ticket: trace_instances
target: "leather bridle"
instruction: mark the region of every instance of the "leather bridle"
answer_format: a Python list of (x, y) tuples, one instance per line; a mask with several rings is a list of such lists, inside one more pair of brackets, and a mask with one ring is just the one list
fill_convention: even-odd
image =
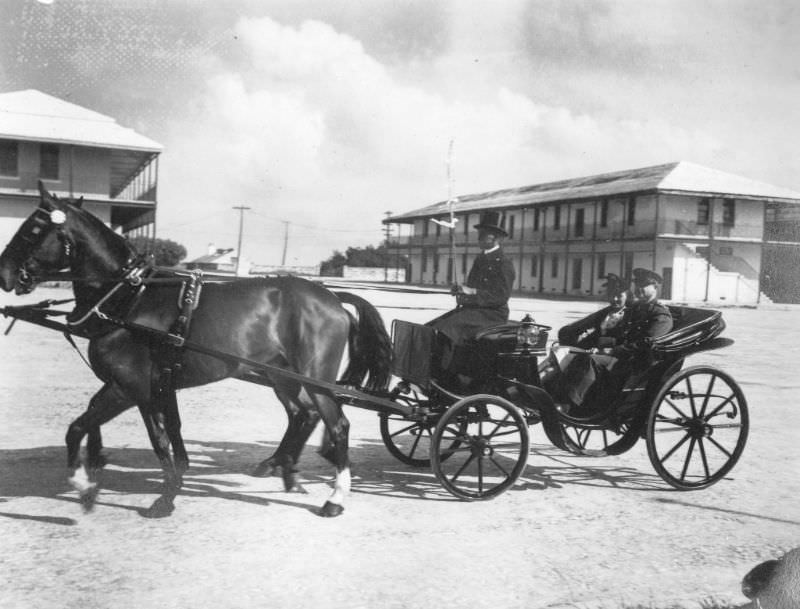
[(23, 294), (31, 292), (37, 283), (42, 281), (41, 273), (43, 264), (35, 255), (36, 250), (40, 247), (51, 232), (52, 228), (56, 227), (58, 231), (58, 239), (62, 247), (62, 251), (58, 258), (58, 269), (63, 268), (69, 264), (70, 257), (74, 248), (74, 244), (62, 228), (66, 220), (66, 215), (61, 209), (48, 210), (40, 205), (8, 244), (3, 253), (3, 257), (7, 257), (17, 264), (17, 276), (15, 286), (15, 292)]

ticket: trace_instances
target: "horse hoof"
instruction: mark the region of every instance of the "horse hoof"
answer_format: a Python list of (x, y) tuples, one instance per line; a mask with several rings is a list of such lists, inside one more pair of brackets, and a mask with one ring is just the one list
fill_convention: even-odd
[(159, 497), (150, 507), (140, 512), (143, 517), (151, 519), (156, 519), (170, 516), (174, 510), (174, 504), (171, 499), (163, 497)]
[(285, 488), (285, 492), (289, 493), (300, 494), (308, 494), (308, 491), (301, 485), (297, 483), (292, 484), (292, 485)]
[(95, 485), (80, 493), (80, 502), (85, 514), (93, 511), (99, 491), (99, 487)]
[(342, 514), (344, 510), (344, 507), (338, 504), (327, 501), (326, 502), (320, 511), (320, 516), (328, 518), (336, 517)]
[(251, 476), (255, 477), (264, 478), (271, 477), (277, 475), (277, 470), (278, 468), (270, 463), (262, 462), (252, 471)]

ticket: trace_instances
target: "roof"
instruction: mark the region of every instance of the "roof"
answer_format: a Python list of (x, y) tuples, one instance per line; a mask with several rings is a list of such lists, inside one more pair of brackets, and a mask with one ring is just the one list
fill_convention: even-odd
[(158, 153), (164, 149), (162, 145), (130, 129), (121, 126), (112, 118), (85, 108), (32, 89), (0, 94), (0, 137), (21, 140), (80, 145)]
[[(602, 174), (476, 194), (458, 196), (453, 205), (454, 212), (459, 213), (496, 208), (506, 209), (559, 201), (582, 200), (619, 196), (647, 192), (680, 193), (796, 202), (800, 204), (800, 192), (774, 186), (684, 161)], [(431, 205), (388, 218), (383, 223), (407, 222), (417, 218), (449, 214), (448, 201), (441, 201)]]

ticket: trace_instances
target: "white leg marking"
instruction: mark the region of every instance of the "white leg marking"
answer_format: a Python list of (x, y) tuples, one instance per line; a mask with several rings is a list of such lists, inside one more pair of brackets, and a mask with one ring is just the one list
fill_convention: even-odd
[(333, 492), (328, 500), (330, 502), (339, 505), (343, 505), (345, 497), (349, 494), (351, 486), (351, 477), (350, 468), (347, 467), (337, 474)]
[(84, 465), (82, 465), (76, 469), (73, 474), (68, 480), (72, 487), (81, 493), (91, 490), (97, 486), (95, 482), (90, 482), (88, 474)]

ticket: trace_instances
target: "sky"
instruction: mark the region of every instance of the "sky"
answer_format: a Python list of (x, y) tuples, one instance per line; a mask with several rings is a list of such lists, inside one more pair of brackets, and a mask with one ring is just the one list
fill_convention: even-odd
[(491, 0), (0, 0), (0, 92), (33, 88), (102, 113), (165, 146), (159, 164), (158, 236), (183, 243), (192, 259), (214, 247), (237, 247), (240, 205), (244, 210), (243, 257), (260, 264), (315, 264), (351, 246), (379, 245), (385, 234), (380, 220), (455, 196), (684, 160), (800, 191), (800, 4), (792, 0), (757, 1), (717, 0)]

